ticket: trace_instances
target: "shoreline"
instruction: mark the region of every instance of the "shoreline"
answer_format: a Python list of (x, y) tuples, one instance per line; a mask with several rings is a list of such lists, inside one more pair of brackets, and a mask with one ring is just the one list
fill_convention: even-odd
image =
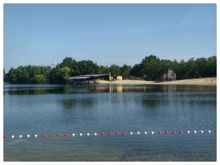
[(159, 82), (152, 81), (140, 80), (128, 80), (130, 79), (122, 80), (112, 80), (114, 81), (98, 80), (95, 82), (98, 84), (103, 84), (126, 85), (194, 85), (211, 86), (216, 86), (216, 77), (211, 77), (213, 78), (203, 78), (191, 79), (177, 80), (173, 81)]

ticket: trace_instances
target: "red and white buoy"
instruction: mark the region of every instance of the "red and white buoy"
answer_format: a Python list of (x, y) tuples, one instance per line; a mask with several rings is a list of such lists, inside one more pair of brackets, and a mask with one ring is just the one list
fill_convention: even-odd
[(11, 135), (7, 136), (6, 133), (3, 137), (4, 140), (9, 139), (20, 139), (25, 138), (25, 137), (29, 139), (32, 138), (45, 138), (50, 137), (48, 138), (52, 139), (56, 137), (76, 137), (88, 136), (86, 137), (93, 136), (133, 136), (137, 136), (144, 135), (142, 136), (151, 135), (182, 135), (186, 134), (187, 135), (192, 134), (190, 135), (199, 134), (207, 134), (216, 133), (216, 130), (206, 130), (203, 129), (199, 130), (191, 130), (193, 131), (187, 130), (185, 131), (181, 130), (177, 131), (173, 130), (172, 131), (168, 130), (160, 131), (143, 131), (131, 132), (133, 131), (128, 132), (124, 131), (120, 132), (117, 131), (113, 132), (102, 132), (98, 133), (94, 132), (95, 133), (89, 132), (81, 133), (83, 132), (78, 133), (58, 133), (40, 134), (32, 134), (34, 135), (29, 134), (23, 135), (25, 134)]

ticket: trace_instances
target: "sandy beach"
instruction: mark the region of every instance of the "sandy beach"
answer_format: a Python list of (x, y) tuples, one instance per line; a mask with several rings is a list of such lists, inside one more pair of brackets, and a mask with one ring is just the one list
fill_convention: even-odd
[(178, 80), (174, 81), (160, 82), (151, 81), (139, 80), (117, 80), (109, 81), (101, 80), (97, 80), (96, 83), (101, 84), (107, 84), (130, 85), (211, 85), (216, 86), (216, 78), (214, 77), (212, 78), (204, 78), (192, 79)]

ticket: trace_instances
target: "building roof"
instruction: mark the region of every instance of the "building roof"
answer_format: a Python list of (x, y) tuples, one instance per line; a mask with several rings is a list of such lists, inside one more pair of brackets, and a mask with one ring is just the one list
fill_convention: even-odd
[(67, 78), (70, 80), (74, 80), (81, 79), (79, 80), (85, 79), (89, 79), (89, 77), (84, 76), (86, 77), (77, 76), (73, 76), (75, 77), (71, 77)]
[(80, 75), (72, 77), (67, 78), (70, 80), (84, 80), (92, 78), (97, 78), (102, 77), (109, 76), (109, 74), (92, 74), (88, 75)]

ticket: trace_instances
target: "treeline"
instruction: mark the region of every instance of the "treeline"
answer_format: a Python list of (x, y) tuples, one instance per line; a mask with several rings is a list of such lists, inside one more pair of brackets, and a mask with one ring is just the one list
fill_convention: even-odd
[(133, 79), (156, 80), (160, 80), (163, 74), (167, 73), (168, 69), (172, 69), (176, 74), (176, 78), (179, 79), (197, 78), (204, 77), (216, 77), (216, 55), (208, 58), (198, 58), (196, 59), (192, 58), (187, 61), (182, 60), (179, 62), (175, 60), (174, 61), (161, 59), (153, 55), (151, 55), (144, 58), (140, 63), (133, 66), (126, 65), (120, 66), (114, 64), (110, 66), (97, 65), (97, 64), (90, 60), (86, 60), (78, 61), (70, 57), (66, 57), (62, 62), (55, 67), (45, 66), (30, 66), (32, 65), (24, 66), (20, 66), (15, 69), (11, 68), (6, 74), (4, 71), (4, 81), (10, 83), (52, 83), (61, 84), (66, 83), (68, 78), (72, 76), (87, 74), (93, 74), (110, 73), (114, 78), (119, 75), (122, 75), (124, 79)]
[(129, 74), (138, 77), (140, 77), (146, 80), (160, 80), (160, 79), (164, 73), (167, 73), (168, 69), (172, 69), (176, 74), (176, 80), (193, 78), (208, 77), (216, 77), (216, 56), (214, 56), (207, 58), (198, 58), (196, 59), (192, 58), (187, 61), (182, 60), (179, 62), (175, 60), (174, 61), (161, 59), (155, 56), (151, 55), (149, 56), (144, 58), (141, 62), (141, 63), (134, 65), (134, 66)]

